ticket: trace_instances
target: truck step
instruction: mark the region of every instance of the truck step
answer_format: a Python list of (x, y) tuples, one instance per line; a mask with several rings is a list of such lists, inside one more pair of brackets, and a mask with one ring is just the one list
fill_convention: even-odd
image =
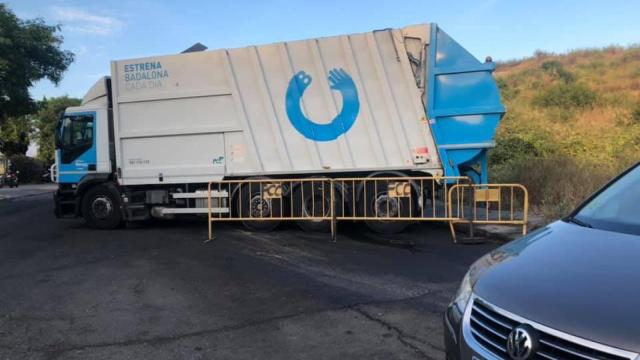
[[(154, 207), (152, 211), (154, 215), (157, 214), (161, 216), (163, 215), (176, 214), (208, 214), (209, 210), (208, 208), (180, 208), (158, 207)], [(221, 214), (229, 214), (229, 208), (212, 208), (211, 213), (216, 215)]]
[[(172, 196), (175, 199), (202, 199), (202, 198), (206, 199), (208, 195), (208, 191), (197, 191), (190, 193), (173, 193)], [(227, 198), (229, 195), (227, 191), (225, 190), (222, 191), (212, 190), (211, 195), (212, 198)]]
[(79, 213), (78, 208), (79, 205), (76, 199), (59, 199), (55, 210), (57, 218), (63, 218), (67, 219), (76, 218), (78, 213)]
[(150, 218), (150, 213), (146, 205), (142, 204), (127, 204), (125, 208), (126, 214), (126, 220), (133, 221), (146, 220)]

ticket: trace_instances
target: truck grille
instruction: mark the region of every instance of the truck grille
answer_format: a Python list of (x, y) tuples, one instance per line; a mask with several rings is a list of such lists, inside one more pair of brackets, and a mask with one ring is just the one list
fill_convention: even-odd
[[(476, 298), (473, 302), (469, 320), (470, 331), (477, 343), (501, 359), (510, 359), (507, 350), (507, 339), (512, 330), (521, 323), (501, 312), (495, 311), (493, 307)], [(611, 353), (594, 348), (587, 340), (583, 343), (569, 340), (560, 336), (543, 331), (538, 325), (528, 323), (538, 331), (539, 337), (539, 348), (532, 358), (542, 360), (558, 360), (562, 359), (591, 360), (632, 360), (635, 356), (616, 355), (624, 351), (602, 345), (597, 347), (604, 349), (610, 349)]]

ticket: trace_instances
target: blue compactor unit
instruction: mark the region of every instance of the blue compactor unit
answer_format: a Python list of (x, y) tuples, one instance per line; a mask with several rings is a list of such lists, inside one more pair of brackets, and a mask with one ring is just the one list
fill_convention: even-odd
[(431, 24), (431, 44), (428, 57), (428, 98), (426, 104), (426, 109), (441, 159), (445, 175), (450, 176), (468, 175), (477, 183), (488, 184), (487, 151), (495, 145), (494, 138), (497, 127), (505, 111), (500, 99), (500, 93), (496, 82), (492, 75), (496, 65), (489, 60), (482, 64), (472, 55), (435, 24)]

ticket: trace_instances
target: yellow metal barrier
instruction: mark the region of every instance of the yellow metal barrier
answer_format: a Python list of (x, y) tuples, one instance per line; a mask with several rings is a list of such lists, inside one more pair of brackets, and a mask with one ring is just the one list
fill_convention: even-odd
[[(314, 223), (316, 227), (330, 229), (334, 240), (337, 232), (337, 220), (382, 222), (399, 221), (409, 222), (422, 221), (448, 221), (451, 225), (452, 235), (455, 239), (453, 224), (461, 222), (481, 224), (485, 223), (523, 225), (523, 234), (526, 230), (528, 196), (525, 188), (516, 184), (473, 185), (468, 177), (385, 177), (355, 178), (324, 178), (226, 180), (209, 182), (207, 192), (209, 239), (213, 239), (213, 223), (217, 221), (241, 221), (251, 228), (269, 230), (277, 225), (279, 221), (299, 221), (303, 224)], [(497, 208), (502, 209), (502, 197), (507, 187), (513, 195), (515, 188), (524, 192), (523, 219), (514, 215), (520, 210), (512, 200), (510, 217), (502, 219), (501, 209), (494, 220), (495, 210), (490, 204), (498, 204)], [(478, 204), (485, 204), (486, 218), (478, 218)]]
[(528, 191), (523, 185), (517, 184), (456, 184), (450, 188), (447, 202), (451, 212), (454, 208), (462, 211), (454, 213), (459, 218), (450, 222), (452, 234), (455, 240), (455, 232), (453, 227), (455, 223), (512, 225), (522, 226), (522, 235), (527, 234), (528, 212)]
[(337, 220), (409, 221), (446, 221), (455, 219), (451, 215), (451, 209), (445, 205), (447, 192), (452, 186), (471, 183), (468, 177), (374, 177), (372, 178), (345, 178), (332, 180), (338, 194), (336, 200), (338, 204), (337, 211)]
[[(320, 178), (311, 178), (307, 179), (266, 179), (232, 180), (215, 181), (208, 184), (208, 207), (209, 239), (213, 239), (213, 221), (243, 221), (248, 227), (267, 228), (270, 226), (260, 222), (273, 222), (289, 220), (331, 221), (333, 212), (332, 207), (334, 203), (331, 188), (331, 180)], [(303, 208), (305, 198), (310, 200), (310, 206)]]

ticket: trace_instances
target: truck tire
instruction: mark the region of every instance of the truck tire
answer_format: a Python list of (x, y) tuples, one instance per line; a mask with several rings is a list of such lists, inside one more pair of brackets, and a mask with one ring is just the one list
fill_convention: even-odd
[[(292, 194), (293, 217), (323, 217), (328, 218), (331, 214), (331, 199), (330, 190), (331, 182), (327, 181), (310, 182), (306, 182), (297, 187)], [(331, 224), (330, 220), (313, 219), (308, 220), (297, 220), (296, 223), (302, 230), (309, 232), (331, 232)], [(337, 189), (334, 192), (334, 199), (336, 216), (341, 216), (341, 211), (342, 207), (340, 193)]]
[[(412, 205), (408, 198), (397, 198), (388, 196), (388, 181), (378, 181), (377, 183), (368, 181), (365, 185), (366, 191), (362, 191), (359, 201), (358, 210), (361, 216), (364, 215), (369, 218), (373, 218), (378, 217), (382, 218), (389, 217), (409, 217), (410, 213), (409, 209)], [(394, 234), (402, 232), (411, 222), (403, 220), (377, 220), (369, 219), (364, 221), (368, 228), (374, 232), (384, 234)]]
[[(278, 198), (269, 199), (264, 197), (265, 191), (260, 183), (253, 183), (250, 187), (249, 183), (241, 184), (236, 199), (236, 209), (239, 215), (243, 218), (248, 218), (252, 217), (257, 218), (277, 218), (281, 217), (282, 202), (282, 198)], [(263, 232), (268, 232), (273, 230), (280, 224), (281, 220), (242, 220), (243, 225), (252, 231)]]
[(83, 216), (88, 225), (94, 228), (101, 229), (114, 229), (118, 227), (122, 224), (123, 218), (119, 202), (119, 196), (116, 190), (104, 185), (98, 185), (88, 190), (85, 194), (82, 199), (81, 207)]

